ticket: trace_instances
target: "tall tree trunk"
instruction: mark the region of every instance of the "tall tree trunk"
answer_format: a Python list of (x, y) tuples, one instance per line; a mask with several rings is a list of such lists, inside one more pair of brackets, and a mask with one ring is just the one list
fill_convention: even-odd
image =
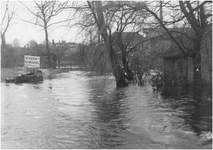
[(202, 37), (198, 37), (200, 38), (196, 38), (194, 42), (194, 49), (195, 55), (193, 57), (193, 80), (194, 86), (193, 84), (194, 88), (194, 97), (197, 98), (195, 97), (200, 97), (202, 86), (202, 78), (201, 71), (202, 73), (201, 62), (201, 47)]
[(61, 68), (61, 64), (59, 56), (58, 58), (58, 64), (59, 70)]
[(51, 68), (52, 68), (50, 54), (49, 44), (48, 37), (48, 33), (46, 25), (45, 26), (44, 28), (45, 32), (45, 37), (46, 47), (48, 58), (48, 67)]
[(133, 79), (133, 74), (131, 69), (129, 68), (127, 59), (127, 55), (128, 55), (126, 51), (127, 50), (123, 50), (126, 49), (122, 46), (123, 47), (119, 47), (121, 48), (122, 56), (122, 61), (125, 73), (126, 73), (126, 79), (130, 81), (134, 80)]
[(5, 48), (6, 44), (5, 35), (5, 33), (1, 33), (2, 44), (1, 42), (2, 46), (2, 49)]
[(129, 68), (127, 58), (128, 52), (127, 54), (126, 46), (124, 46), (122, 36), (122, 32), (120, 32), (119, 34), (118, 32), (117, 38), (118, 39), (116, 39), (118, 43), (118, 47), (120, 48), (122, 59), (123, 67), (125, 74), (125, 78), (130, 81), (133, 80), (133, 74), (131, 69)]
[(4, 57), (6, 52), (6, 48), (5, 50), (6, 46), (5, 33), (1, 33), (1, 37), (2, 41), (1, 46), (1, 67), (5, 67), (6, 65), (5, 60), (6, 62), (6, 57)]
[(106, 44), (108, 48), (107, 48), (109, 51), (109, 55), (110, 59), (113, 72), (114, 76), (115, 76), (116, 84), (117, 87), (123, 87), (128, 86), (127, 81), (126, 83), (124, 71), (119, 63), (119, 62), (115, 53), (114, 50), (109, 42), (106, 43)]
[(108, 31), (105, 22), (102, 7), (102, 2), (100, 1), (94, 1), (95, 5), (93, 6), (91, 2), (87, 1), (97, 25), (101, 35), (103, 38), (105, 42), (106, 48), (108, 52), (114, 76), (115, 76), (116, 83), (117, 87), (123, 87), (128, 86), (128, 85), (125, 79), (125, 75), (123, 70), (118, 60), (114, 50), (111, 44), (111, 40), (110, 37), (111, 37), (110, 33), (106, 32)]

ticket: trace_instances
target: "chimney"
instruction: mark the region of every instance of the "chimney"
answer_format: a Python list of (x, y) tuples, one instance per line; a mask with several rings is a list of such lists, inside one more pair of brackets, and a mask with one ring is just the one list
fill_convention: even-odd
[(52, 43), (55, 44), (54, 39), (52, 39)]
[(52, 41), (52, 45), (55, 46), (55, 42), (53, 38)]

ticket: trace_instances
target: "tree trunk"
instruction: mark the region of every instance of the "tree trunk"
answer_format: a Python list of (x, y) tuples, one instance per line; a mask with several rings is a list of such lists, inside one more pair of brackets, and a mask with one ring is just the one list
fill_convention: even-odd
[(91, 4), (91, 2), (87, 1), (90, 8), (92, 12), (97, 25), (101, 35), (103, 38), (105, 42), (106, 48), (108, 52), (114, 76), (115, 76), (116, 83), (117, 87), (123, 87), (128, 86), (128, 85), (125, 79), (125, 75), (123, 70), (118, 60), (114, 50), (111, 44), (111, 40), (110, 39), (111, 35), (106, 31), (108, 31), (105, 22), (102, 7), (102, 2), (100, 1), (95, 1), (95, 6), (94, 8)]
[(193, 57), (193, 85), (194, 89), (193, 94), (194, 92), (194, 98), (199, 98), (201, 93), (202, 85), (202, 78), (201, 74), (202, 70), (201, 65), (201, 53), (200, 55), (201, 49), (200, 51), (201, 45), (202, 37), (198, 38), (196, 38), (194, 42), (194, 49), (195, 55)]
[(133, 79), (133, 75), (132, 71), (129, 67), (128, 65), (128, 61), (125, 59), (127, 59), (127, 55), (125, 51), (126, 50), (121, 50), (122, 52), (122, 59), (124, 70), (126, 74), (126, 79), (130, 81), (134, 80)]
[(48, 67), (51, 68), (52, 68), (50, 56), (50, 51), (49, 47), (48, 34), (47, 27), (46, 26), (44, 27), (45, 33), (45, 37), (46, 47), (48, 58)]
[(3, 34), (5, 33), (1, 34), (2, 44), (2, 49), (4, 49), (6, 45), (5, 34)]
[(139, 78), (139, 85), (143, 85), (142, 79), (142, 75), (140, 74), (138, 78)]
[(60, 59), (60, 58), (58, 58), (58, 64), (59, 70), (61, 66)]
[(128, 86), (127, 81), (126, 83), (124, 71), (119, 63), (116, 55), (110, 43), (108, 41), (106, 44), (108, 48), (107, 48), (109, 52), (109, 55), (110, 59), (113, 72), (114, 76), (115, 76), (116, 84), (117, 87), (123, 87)]
[(1, 32), (1, 39), (2, 39), (1, 43), (2, 41), (1, 46), (1, 67), (5, 67), (6, 66), (5, 59), (6, 61), (6, 57), (4, 57), (6, 50), (5, 49), (6, 45), (5, 36), (4, 32), (3, 35)]

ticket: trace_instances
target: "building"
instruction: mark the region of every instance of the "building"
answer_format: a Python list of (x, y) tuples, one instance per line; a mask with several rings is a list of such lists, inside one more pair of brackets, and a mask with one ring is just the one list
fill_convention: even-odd
[[(159, 56), (167, 49), (172, 45), (172, 42), (168, 36), (162, 28), (145, 28), (144, 27), (143, 32), (146, 36), (145, 43), (144, 43), (146, 50), (147, 51), (153, 53), (154, 53)], [(163, 59), (160, 57), (156, 57), (153, 65), (153, 69), (156, 70), (163, 71)]]
[(185, 55), (180, 51), (175, 43), (173, 43), (166, 51), (161, 54), (161, 56), (163, 59), (164, 68), (163, 66), (164, 74), (167, 78), (173, 79), (177, 79), (178, 77), (188, 81), (192, 81), (192, 75), (189, 74), (192, 73), (193, 68), (192, 59), (189, 57)]
[[(183, 54), (177, 46), (171, 39), (165, 31), (164, 29), (160, 28), (150, 29), (152, 28), (147, 28), (143, 29), (143, 31), (146, 35), (147, 44), (146, 44), (149, 50), (150, 51), (159, 52), (161, 53), (161, 57), (157, 58), (154, 68), (162, 68), (162, 71), (163, 69), (165, 75), (171, 78), (176, 78), (180, 76), (186, 79), (189, 83), (193, 83), (193, 61), (192, 57), (186, 56)], [(207, 83), (211, 82), (212, 70), (212, 38), (211, 27), (206, 33), (203, 38), (203, 40), (201, 46), (201, 64), (202, 80)], [(194, 37), (195, 33), (194, 32), (191, 28), (169, 28), (170, 33), (175, 37), (178, 42), (182, 44), (185, 48), (185, 53), (189, 54), (190, 50), (189, 49), (193, 50), (193, 40), (188, 37)]]
[[(183, 54), (179, 49), (175, 43), (174, 43), (160, 55), (163, 59), (164, 69), (164, 74), (171, 79), (176, 79), (181, 78), (185, 80), (189, 83), (193, 83), (193, 76), (194, 72), (193, 67), (194, 67), (193, 62), (193, 58), (186, 54), (191, 51), (187, 50), (189, 48), (193, 49), (193, 43), (189, 41), (185, 40), (183, 41), (189, 45), (185, 49), (186, 55)], [(200, 50), (201, 56), (201, 70), (197, 69), (196, 71), (201, 71), (201, 76), (203, 83), (210, 83), (212, 80), (212, 48), (211, 33), (204, 35), (203, 40), (201, 46), (201, 52)]]
[(72, 42), (60, 41), (56, 43), (54, 42), (56, 41), (52, 40), (51, 48), (52, 52), (53, 53), (55, 57), (55, 62), (56, 60), (55, 64), (58, 68), (65, 67), (70, 67), (71, 63), (72, 63), (72, 58), (71, 60), (72, 55), (76, 53), (78, 49), (79, 45), (78, 43)]

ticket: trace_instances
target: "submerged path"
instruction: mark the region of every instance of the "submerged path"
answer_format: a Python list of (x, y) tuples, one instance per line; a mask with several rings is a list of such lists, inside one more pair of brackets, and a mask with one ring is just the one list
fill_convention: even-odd
[(43, 149), (45, 148), (50, 149), (55, 148), (60, 149), (67, 148), (65, 149), (98, 148), (102, 149), (109, 148), (129, 148), (133, 149), (138, 148), (144, 149), (145, 148), (158, 149), (163, 148), (177, 148), (181, 149), (188, 148), (211, 148), (212, 144), (208, 141), (211, 135), (212, 128), (211, 104), (200, 105), (196, 105), (193, 99), (186, 98), (178, 99), (163, 99), (157, 94), (152, 92), (151, 86), (140, 87), (133, 85), (120, 89), (115, 87), (114, 78), (110, 76), (88, 77), (84, 72), (76, 71), (72, 71), (67, 73), (57, 74), (50, 79), (43, 80), (44, 82), (37, 84), (9, 84), (1, 83), (1, 145), (3, 149), (12, 148), (17, 149), (26, 148)]

